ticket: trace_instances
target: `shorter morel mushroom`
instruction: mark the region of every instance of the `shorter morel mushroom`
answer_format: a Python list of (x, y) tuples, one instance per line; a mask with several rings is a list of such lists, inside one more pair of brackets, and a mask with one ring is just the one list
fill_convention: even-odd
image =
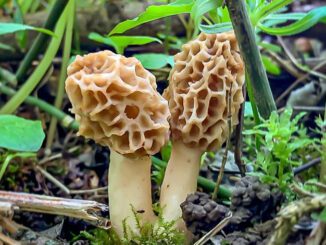
[(152, 209), (151, 184), (151, 177), (150, 172), (151, 160), (150, 155), (157, 153), (168, 140), (169, 130), (168, 118), (170, 115), (167, 102), (156, 90), (155, 77), (142, 67), (141, 63), (136, 58), (129, 58), (107, 51), (103, 51), (82, 56), (77, 56), (75, 61), (68, 68), (68, 77), (66, 81), (66, 90), (72, 105), (72, 110), (80, 124), (79, 135), (89, 138), (100, 144), (110, 148), (109, 182), (109, 203), (111, 223), (119, 235), (123, 235), (123, 222), (134, 232), (138, 232), (132, 208), (141, 216), (140, 220), (144, 222), (150, 222), (154, 220), (155, 216)]
[[(195, 192), (197, 185), (196, 181), (199, 171), (201, 154), (206, 151), (214, 151), (221, 147), (228, 137), (228, 113), (229, 109), (232, 116), (232, 125), (236, 125), (238, 121), (238, 112), (243, 99), (242, 88), (244, 81), (244, 66), (240, 56), (236, 39), (233, 32), (217, 34), (200, 34), (198, 38), (182, 46), (182, 51), (175, 56), (175, 65), (170, 74), (170, 83), (164, 94), (168, 101), (171, 114), (170, 124), (172, 135), (172, 153), (165, 174), (161, 190), (160, 203), (163, 210), (163, 218), (170, 221), (181, 217), (181, 211), (180, 204), (186, 200), (187, 195)], [(186, 229), (181, 220), (178, 224), (180, 229)], [(229, 98), (231, 103), (231, 109), (227, 107)]]

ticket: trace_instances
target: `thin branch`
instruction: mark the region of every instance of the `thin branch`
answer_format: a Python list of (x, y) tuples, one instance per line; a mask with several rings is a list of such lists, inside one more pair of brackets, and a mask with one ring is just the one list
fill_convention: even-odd
[(227, 161), (228, 151), (230, 147), (230, 141), (232, 130), (232, 122), (231, 103), (231, 99), (232, 83), (228, 92), (227, 96), (228, 104), (227, 108), (228, 122), (228, 136), (226, 144), (225, 150), (222, 161), (221, 166), (214, 190), (213, 194), (212, 195), (212, 199), (215, 200), (217, 199), (217, 194), (224, 175), (224, 171), (225, 167)]
[(286, 60), (285, 60), (277, 54), (268, 50), (266, 52), (268, 53), (272, 60), (273, 60), (279, 64), (282, 67), (289, 73), (293, 76), (297, 78), (299, 78), (303, 76), (304, 75), (295, 68), (290, 61)]
[(230, 221), (232, 217), (232, 213), (231, 211), (227, 213), (226, 217), (211, 230), (207, 233), (199, 240), (193, 245), (204, 245), (209, 239), (215, 235), (225, 227)]
[(0, 233), (0, 240), (4, 242), (5, 244), (12, 245), (21, 245), (21, 243), (15, 240), (14, 240), (11, 238), (5, 235), (1, 232)]
[[(288, 87), (276, 100), (276, 103), (279, 104), (290, 92), (302, 82), (305, 80), (309, 77), (309, 74), (307, 73), (299, 78)], [(320, 63), (311, 69), (315, 71), (320, 69), (326, 65), (326, 60), (324, 60), (324, 61)]]
[[(291, 108), (295, 111), (299, 111), (316, 112), (323, 113), (324, 111), (324, 107), (318, 106), (294, 106)], [(278, 108), (278, 113), (279, 113), (283, 112), (286, 108), (287, 107), (283, 107), (279, 109)]]
[[(239, 112), (239, 123), (236, 127), (235, 134), (235, 140), (236, 138), (234, 154), (235, 162), (236, 163), (238, 167), (242, 177), (245, 176), (246, 168), (242, 160), (242, 136), (244, 120), (245, 104), (245, 102), (244, 102), (241, 104), (241, 106)], [(246, 101), (246, 87), (244, 84), (243, 89), (244, 101), (245, 101)]]
[(322, 183), (318, 182), (313, 182), (309, 181), (304, 183), (308, 185), (313, 185), (319, 188), (323, 191), (325, 192), (326, 190), (326, 185)]
[(310, 74), (318, 77), (322, 79), (326, 79), (326, 75), (323, 74), (310, 69), (311, 68), (308, 68), (299, 63), (296, 59), (292, 54), (289, 49), (286, 45), (282, 38), (279, 36), (277, 37), (279, 42), (283, 48), (285, 52), (285, 53), (289, 58), (294, 65), (299, 69)]
[(39, 166), (35, 166), (36, 169), (41, 172), (44, 176), (45, 177), (59, 188), (65, 193), (69, 195), (79, 194), (94, 193), (102, 191), (107, 191), (108, 187), (101, 187), (92, 189), (82, 190), (71, 190), (68, 188), (58, 180), (52, 175), (46, 171), (46, 170)]
[(25, 211), (58, 215), (60, 215), (82, 219), (91, 223), (96, 226), (107, 229), (110, 227), (110, 222), (105, 218), (101, 217), (101, 212), (108, 212), (108, 206), (94, 201), (61, 198), (48, 196), (23, 193), (0, 191), (0, 201), (11, 203), (19, 208), (20, 210)]
[(291, 232), (294, 225), (298, 222), (301, 217), (314, 211), (320, 210), (322, 208), (326, 206), (326, 194), (321, 194), (311, 198), (307, 198), (301, 199), (297, 201), (289, 203), (288, 205), (279, 212), (276, 218), (277, 223), (275, 227), (275, 230), (267, 244), (270, 245), (282, 245), (286, 243), (287, 239)]
[(290, 185), (290, 189), (294, 192), (303, 197), (312, 197), (316, 196), (314, 194), (307, 191), (299, 187), (297, 184), (294, 183)]
[(321, 158), (320, 157), (315, 159), (314, 159), (298, 167), (293, 170), (294, 175), (296, 175), (316, 165), (320, 163), (321, 162)]

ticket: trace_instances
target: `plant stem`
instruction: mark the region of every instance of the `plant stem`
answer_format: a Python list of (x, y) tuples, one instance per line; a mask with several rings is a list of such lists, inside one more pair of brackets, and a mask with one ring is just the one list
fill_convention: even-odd
[(66, 24), (67, 16), (67, 7), (62, 14), (57, 24), (55, 29), (55, 33), (56, 37), (52, 37), (51, 41), (44, 56), (42, 60), (31, 76), (28, 79), (16, 94), (12, 98), (12, 99), (3, 106), (0, 111), (0, 114), (10, 114), (14, 112), (39, 83), (46, 72), (57, 52), (59, 48), (63, 35)]
[(247, 74), (252, 84), (253, 92), (259, 111), (263, 118), (268, 119), (272, 111), (276, 110), (276, 108), (272, 93), (269, 84), (268, 78), (262, 62), (258, 47), (255, 40), (255, 35), (252, 27), (250, 21), (246, 8), (244, 0), (226, 0), (226, 4), (228, 8), (233, 27), (239, 44), (240, 52), (245, 64)]
[[(69, 4), (68, 6), (67, 4), (68, 12), (68, 16), (66, 29), (65, 34), (64, 46), (60, 73), (57, 91), (56, 99), (54, 104), (56, 108), (60, 110), (64, 96), (65, 88), (65, 81), (67, 74), (67, 67), (69, 62), (71, 50), (72, 42), (73, 27), (74, 23), (75, 4), (75, 0), (71, 0)], [(46, 148), (48, 149), (50, 148), (53, 141), (57, 125), (57, 118), (52, 116), (47, 136)]]
[[(50, 104), (40, 99), (30, 96), (29, 96), (25, 99), (24, 103), (35, 106), (55, 117), (57, 118), (64, 127), (76, 130), (78, 130), (79, 126), (78, 122), (74, 120), (71, 116), (66, 114), (60, 110), (56, 108)], [(9, 96), (14, 96), (16, 93), (16, 91), (0, 83), (0, 92), (5, 94)]]
[[(32, 62), (37, 56), (41, 51), (50, 36), (43, 33), (39, 33), (28, 52), (25, 56), (18, 69), (16, 73), (16, 77), (18, 81), (21, 81), (30, 67)], [(68, 2), (68, 0), (56, 0), (51, 10), (44, 26), (45, 29), (53, 30), (53, 29), (63, 10)]]
[(17, 157), (27, 158), (31, 157), (35, 157), (36, 155), (35, 153), (27, 152), (22, 152), (20, 153), (10, 154), (6, 156), (6, 157), (3, 163), (2, 164), (0, 172), (0, 182), (2, 179), (3, 175), (4, 175), (7, 168), (11, 160)]

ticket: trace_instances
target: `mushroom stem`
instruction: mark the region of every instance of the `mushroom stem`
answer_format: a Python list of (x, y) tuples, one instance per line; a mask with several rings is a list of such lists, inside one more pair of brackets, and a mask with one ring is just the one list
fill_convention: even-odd
[(180, 229), (185, 231), (186, 229), (185, 225), (182, 219), (180, 219), (182, 216), (182, 211), (179, 205), (186, 200), (187, 195), (195, 192), (197, 188), (197, 178), (199, 174), (200, 162), (200, 158), (203, 151), (197, 148), (191, 148), (179, 141), (173, 142), (170, 160), (169, 161), (165, 172), (165, 176), (161, 187), (160, 204), (163, 210), (162, 212), (164, 220), (170, 221), (177, 220), (176, 226)]
[(139, 214), (141, 224), (142, 223), (147, 222), (155, 222), (155, 215), (152, 208), (151, 183), (151, 160), (150, 156), (146, 156), (137, 158), (132, 158), (124, 156), (116, 152), (111, 149), (109, 172), (109, 200), (110, 218), (112, 226), (121, 237), (124, 235), (123, 230), (123, 221), (125, 220), (126, 227), (136, 234), (140, 232), (137, 227), (132, 208)]

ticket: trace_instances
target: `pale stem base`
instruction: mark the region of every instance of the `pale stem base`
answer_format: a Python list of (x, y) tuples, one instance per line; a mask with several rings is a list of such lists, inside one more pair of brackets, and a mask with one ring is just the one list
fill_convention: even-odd
[(170, 159), (167, 166), (164, 179), (161, 188), (160, 200), (160, 204), (163, 210), (163, 218), (167, 221), (178, 220), (176, 225), (180, 230), (186, 230), (185, 224), (181, 218), (182, 216), (182, 211), (179, 205), (186, 200), (187, 195), (195, 192), (197, 188), (197, 178), (199, 173), (200, 163), (200, 158), (203, 151), (196, 149), (188, 147), (181, 142), (173, 142), (172, 150)]
[(109, 179), (108, 183), (110, 218), (112, 226), (119, 235), (123, 237), (123, 220), (126, 220), (126, 224), (135, 234), (139, 233), (136, 224), (132, 208), (138, 213), (141, 223), (146, 222), (155, 222), (155, 216), (152, 207), (151, 184), (151, 158), (148, 156), (137, 158), (132, 158), (126, 157), (112, 150), (111, 150), (109, 170)]

